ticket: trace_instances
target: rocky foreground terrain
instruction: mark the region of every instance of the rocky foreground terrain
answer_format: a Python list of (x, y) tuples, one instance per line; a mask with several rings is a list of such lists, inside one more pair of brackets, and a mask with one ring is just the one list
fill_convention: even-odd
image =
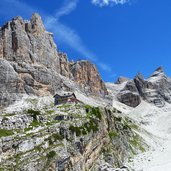
[(25, 171), (42, 170), (57, 170), (61, 171), (66, 170), (73, 170), (77, 171), (88, 170), (111, 170), (115, 171), (116, 168), (124, 166), (123, 163), (139, 152), (143, 152), (147, 147), (141, 138), (135, 131), (139, 129), (137, 125), (127, 117), (121, 116), (121, 112), (113, 108), (92, 107), (84, 104), (69, 104), (54, 106), (51, 100), (44, 106), (36, 108), (40, 102), (37, 98), (26, 98), (23, 104), (26, 106), (25, 110), (10, 112), (13, 109), (9, 108), (1, 112), (0, 121), (0, 166), (1, 170), (21, 170)]
[[(8, 22), (0, 28), (0, 134), (0, 170), (5, 171), (75, 171), (128, 171), (135, 170), (133, 165), (136, 155), (143, 154), (150, 150), (151, 146), (145, 137), (149, 138), (154, 134), (144, 127), (151, 124), (148, 119), (155, 113), (149, 113), (147, 109), (155, 109), (156, 115), (158, 110), (162, 113), (171, 102), (171, 79), (165, 75), (162, 67), (158, 68), (148, 79), (144, 79), (140, 73), (132, 80), (122, 77), (115, 83), (104, 83), (95, 65), (88, 61), (84, 60), (76, 61), (69, 61), (67, 55), (59, 51), (53, 39), (53, 34), (47, 31), (44, 26), (40, 16), (37, 14), (33, 14), (30, 21), (26, 21), (20, 17), (17, 17)], [(80, 102), (79, 104), (72, 103), (55, 106), (53, 96), (57, 91), (71, 91), (75, 93)], [(141, 109), (146, 115), (142, 116)], [(139, 112), (141, 117), (137, 119)]]

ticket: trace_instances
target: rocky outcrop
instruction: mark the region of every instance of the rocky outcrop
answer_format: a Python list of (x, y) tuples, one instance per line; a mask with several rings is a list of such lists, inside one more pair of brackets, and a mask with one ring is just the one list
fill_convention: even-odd
[(108, 94), (108, 92), (104, 83), (102, 80), (100, 75), (95, 65), (91, 63), (88, 61), (78, 61), (74, 63), (70, 63), (70, 70), (74, 79), (79, 85), (82, 90), (83, 88), (85, 92), (89, 94), (91, 93), (95, 95), (99, 95), (104, 97), (104, 96)]
[(60, 74), (66, 77), (71, 78), (72, 78), (72, 75), (70, 71), (70, 68), (68, 59), (67, 54), (61, 52), (57, 53), (59, 54), (60, 70)]
[[(14, 101), (19, 98), (24, 94), (32, 94), (40, 96), (48, 95), (53, 94), (60, 89), (70, 90), (71, 88), (74, 92), (74, 87), (77, 87), (74, 82), (74, 79), (80, 87), (87, 87), (80, 89), (91, 94), (96, 95), (104, 95), (108, 93), (103, 82), (95, 66), (87, 62), (83, 63), (77, 63), (71, 66), (66, 54), (57, 51), (57, 48), (54, 42), (52, 33), (46, 31), (41, 19), (41, 17), (37, 14), (33, 14), (30, 21), (24, 21), (21, 17), (17, 17), (13, 19), (0, 28), (0, 69), (1, 73), (0, 78), (0, 106), (8, 105)], [(73, 80), (72, 86), (64, 84), (65, 78), (66, 77)], [(80, 71), (77, 66), (80, 64), (82, 68)], [(63, 79), (60, 75), (64, 76)]]
[(129, 81), (129, 79), (125, 77), (121, 77), (123, 76), (119, 77), (115, 83), (116, 84), (121, 84), (125, 82)]
[(13, 110), (13, 113), (4, 113), (0, 115), (0, 170), (35, 171), (40, 171), (44, 170), (51, 171), (87, 171), (85, 170), (104, 171), (105, 167), (110, 170), (121, 170), (114, 167), (122, 167), (124, 162), (131, 157), (139, 152), (142, 152), (145, 145), (138, 135), (134, 131), (131, 127), (137, 127), (133, 121), (128, 118), (120, 117), (121, 112), (116, 109), (108, 107), (109, 108), (101, 108), (88, 106), (81, 103), (76, 105), (72, 104), (63, 105), (56, 107), (49, 105), (42, 106), (42, 109), (38, 108), (37, 99), (27, 99), (27, 103), (33, 104), (31, 107), (17, 112)]
[(139, 105), (141, 103), (141, 99), (139, 95), (139, 94), (134, 93), (130, 91), (123, 91), (119, 93), (118, 96), (118, 100), (123, 103), (131, 107), (135, 107)]
[(0, 103), (1, 106), (7, 105), (16, 100), (20, 95), (24, 93), (29, 94), (42, 95), (46, 95), (55, 92), (60, 86), (60, 79), (58, 76), (60, 69), (59, 56), (57, 52), (55, 44), (52, 37), (52, 34), (46, 31), (43, 25), (41, 18), (38, 14), (34, 14), (30, 21), (24, 21), (21, 17), (17, 17), (3, 26), (0, 30), (0, 45), (1, 53), (0, 70), (1, 70), (0, 83), (1, 84), (0, 91), (1, 96)]
[(165, 74), (162, 67), (159, 67), (146, 81), (143, 77), (142, 74), (139, 73), (133, 80), (128, 82), (118, 95), (118, 99), (119, 101), (128, 105), (132, 107), (135, 107), (140, 104), (141, 100), (139, 99), (142, 99), (150, 103), (152, 103), (159, 107), (163, 107), (167, 101), (167, 103), (171, 103), (171, 79), (165, 75)]

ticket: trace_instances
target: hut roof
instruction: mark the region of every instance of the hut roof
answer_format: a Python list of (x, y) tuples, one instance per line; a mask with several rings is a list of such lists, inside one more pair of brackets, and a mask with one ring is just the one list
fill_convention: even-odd
[(56, 97), (56, 96), (63, 97), (69, 97), (73, 95), (76, 99), (75, 93), (71, 92), (58, 92), (53, 96)]

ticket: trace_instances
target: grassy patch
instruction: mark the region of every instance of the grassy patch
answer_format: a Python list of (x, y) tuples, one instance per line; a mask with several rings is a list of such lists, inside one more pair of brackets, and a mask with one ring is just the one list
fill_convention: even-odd
[(72, 106), (69, 104), (65, 104), (63, 105), (57, 106), (57, 108), (67, 108)]
[(33, 120), (31, 124), (30, 125), (30, 126), (35, 127), (41, 126), (40, 125), (40, 124), (37, 120)]
[(0, 129), (0, 138), (3, 137), (9, 136), (14, 134), (12, 130)]
[(27, 99), (27, 103), (28, 102), (34, 105), (37, 105), (38, 101), (37, 99)]
[(112, 139), (113, 139), (117, 137), (118, 135), (119, 134), (115, 131), (110, 131), (108, 134), (111, 140)]
[(52, 110), (48, 110), (47, 112), (46, 110), (46, 114), (52, 114), (56, 111)]
[(2, 116), (8, 117), (13, 116), (16, 114), (14, 113), (7, 113)]
[(145, 152), (145, 148), (141, 145), (141, 141), (138, 136), (137, 134), (136, 136), (132, 137), (134, 138), (129, 141), (130, 145), (136, 149), (139, 149), (141, 152)]
[(32, 127), (29, 127), (24, 129), (25, 132), (29, 131), (33, 129)]

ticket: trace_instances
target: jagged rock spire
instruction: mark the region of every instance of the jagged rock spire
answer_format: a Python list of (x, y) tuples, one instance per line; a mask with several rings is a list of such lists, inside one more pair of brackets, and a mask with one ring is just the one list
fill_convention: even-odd
[(162, 74), (163, 75), (165, 75), (164, 70), (162, 66), (161, 66), (157, 68), (151, 76), (152, 77), (156, 77)]
[(164, 70), (162, 66), (159, 67), (155, 70), (159, 72), (164, 72)]
[(121, 84), (125, 82), (129, 81), (129, 79), (125, 77), (121, 76), (122, 77), (119, 77), (115, 83), (116, 84)]

